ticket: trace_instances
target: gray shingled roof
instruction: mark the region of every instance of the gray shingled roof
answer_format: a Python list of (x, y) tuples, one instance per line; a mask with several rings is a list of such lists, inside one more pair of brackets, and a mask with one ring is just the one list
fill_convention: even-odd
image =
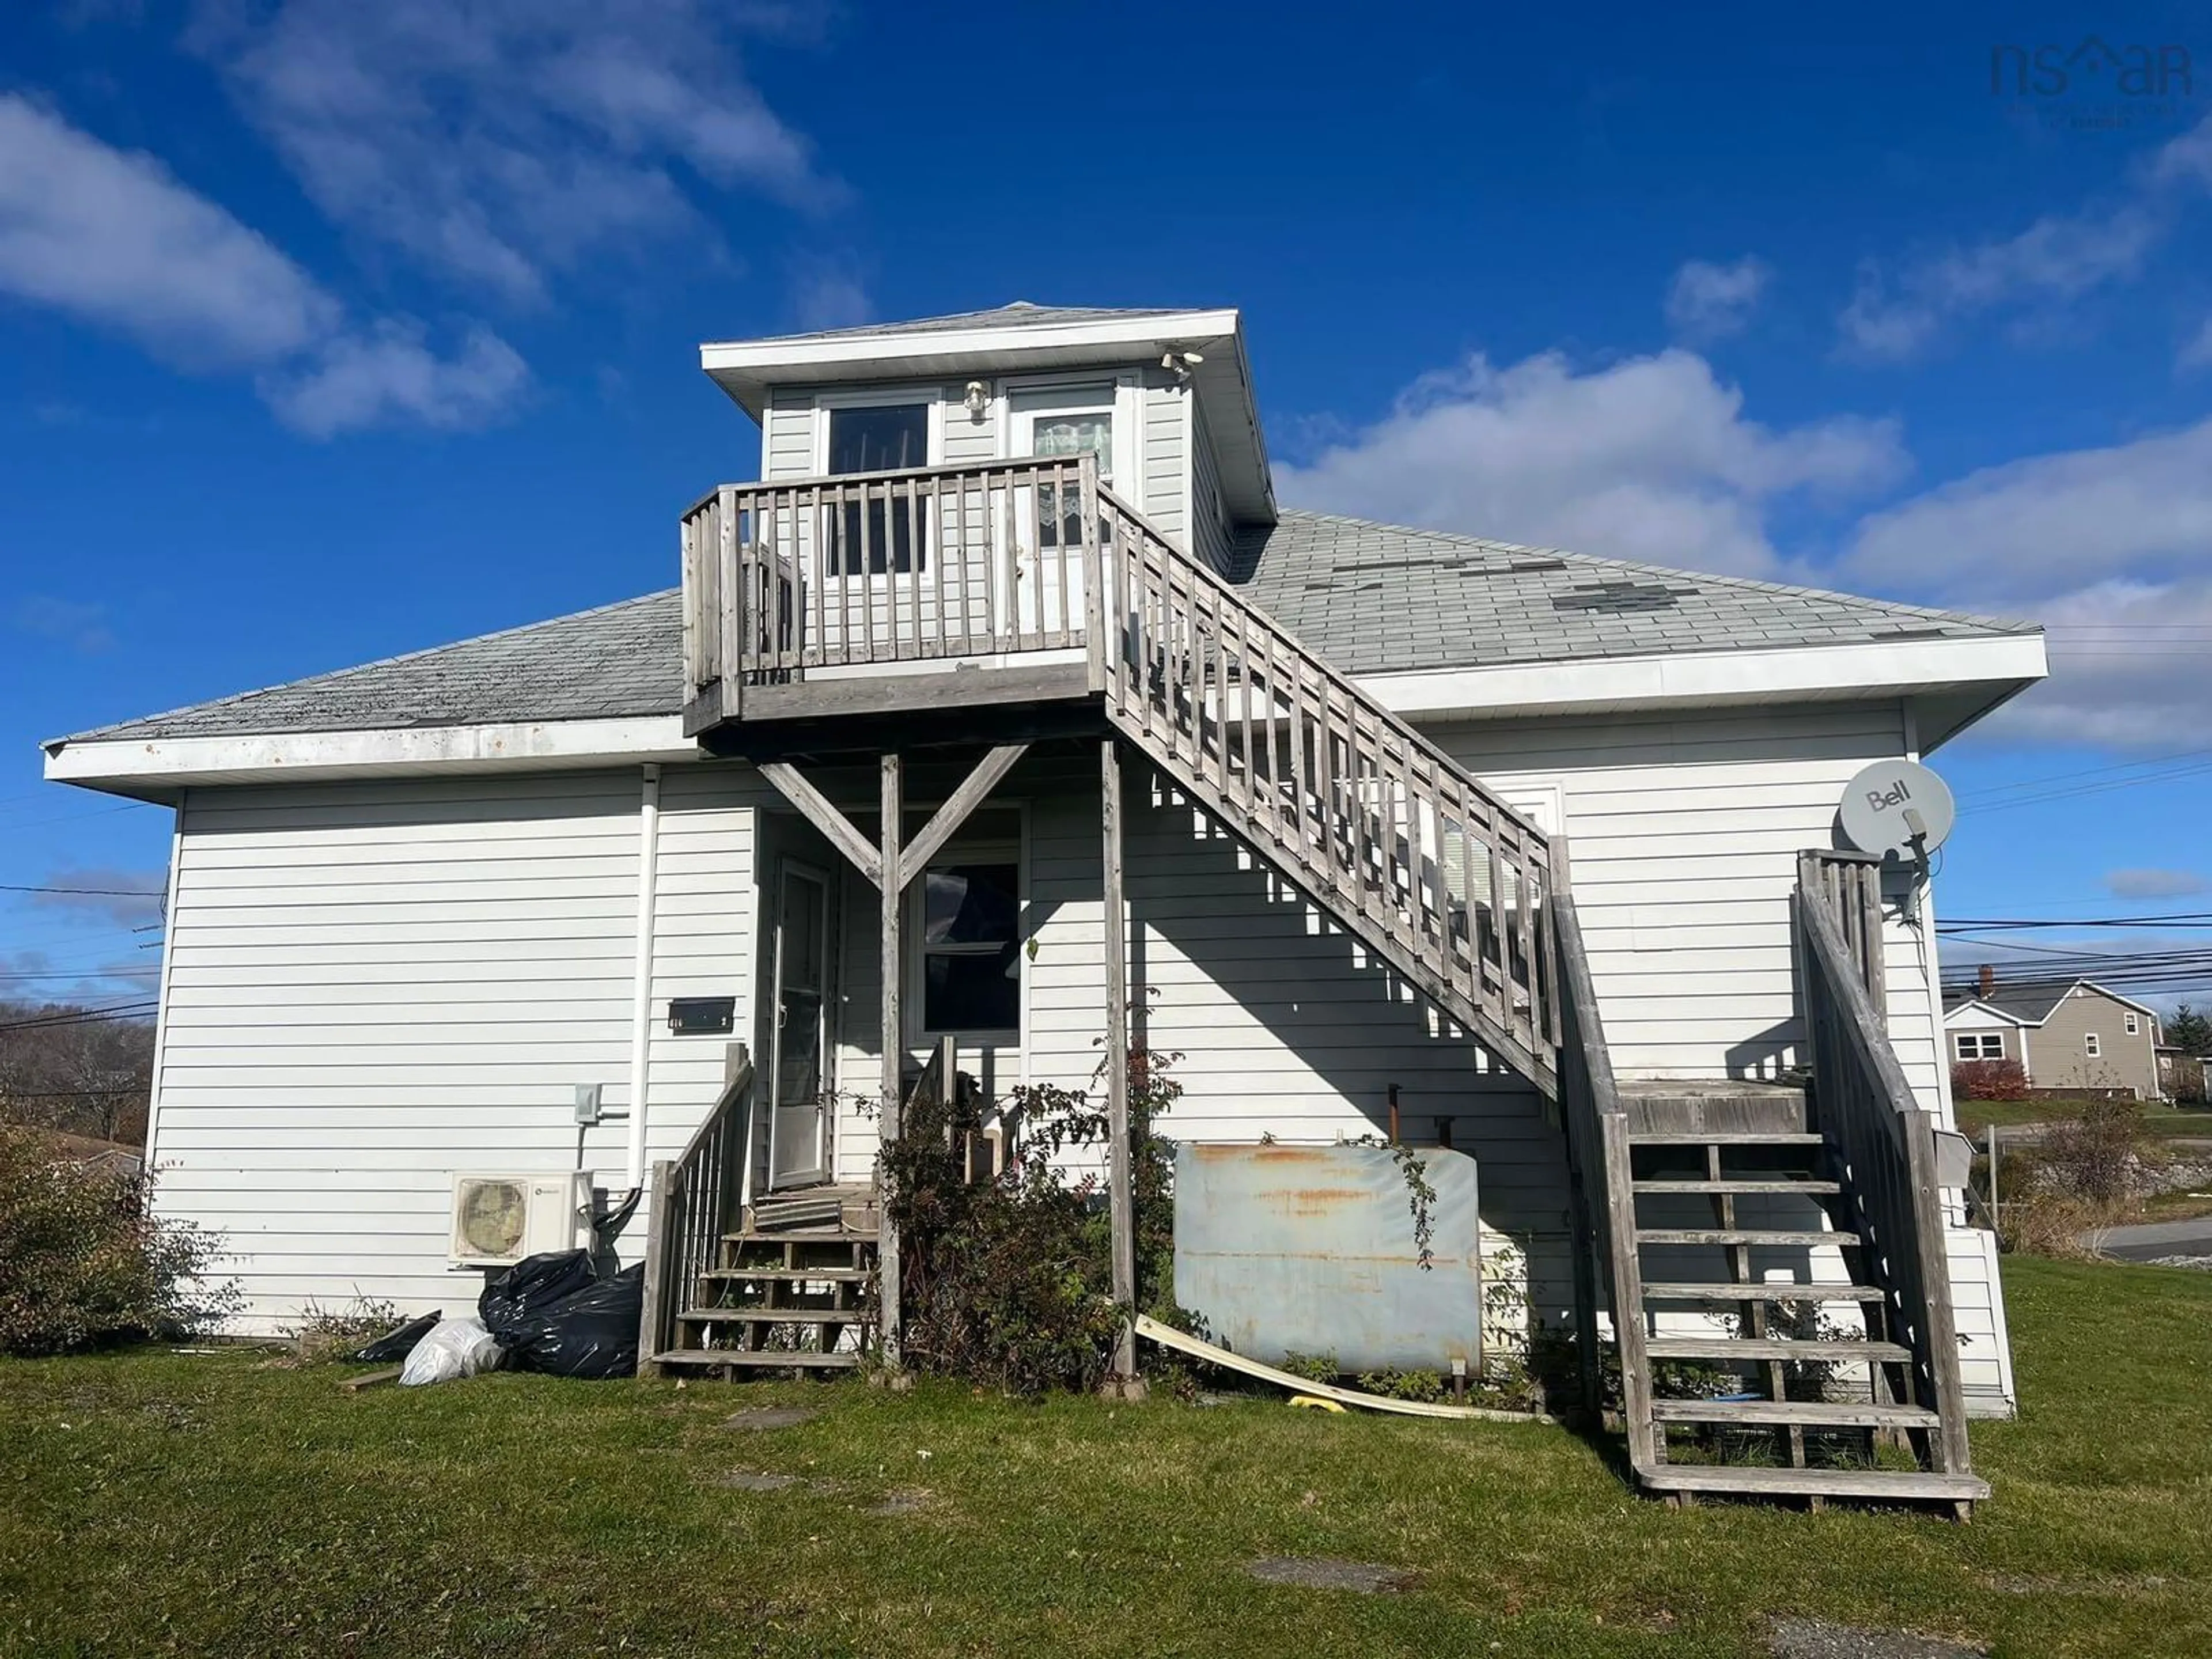
[(1237, 539), (1232, 574), (1290, 633), (1346, 672), (1357, 674), (1736, 648), (1820, 645), (2035, 632), (2035, 626), (1755, 580), (1712, 575), (1303, 511), (1285, 511), (1276, 526), (1250, 526)]
[(628, 717), (680, 712), (682, 703), (680, 591), (672, 589), (548, 621), (78, 733), (70, 741), (258, 735), (294, 731), (344, 731)]
[(2002, 981), (1986, 995), (1981, 994), (1978, 986), (1947, 988), (1943, 995), (1946, 1014), (1976, 1000), (2008, 1017), (2033, 1024), (2042, 1024), (2076, 985), (2086, 982), (2077, 977), (2041, 981)]
[[(1713, 576), (1293, 510), (1272, 529), (1251, 529), (1237, 542), (1235, 577), (1296, 636), (1349, 672), (1365, 673), (1723, 649), (1981, 636), (2034, 630), (2033, 626), (1747, 580)], [(71, 741), (261, 734), (638, 716), (677, 712), (682, 706), (679, 593), (674, 589), (562, 618), (77, 734)]]
[(1184, 315), (1191, 307), (1143, 307), (1131, 308), (1041, 306), (1027, 301), (1015, 301), (1004, 307), (897, 322), (861, 325), (780, 337), (775, 341), (813, 341), (866, 335), (891, 335), (953, 331), (973, 327), (1021, 327), (1069, 325), (1121, 319)]

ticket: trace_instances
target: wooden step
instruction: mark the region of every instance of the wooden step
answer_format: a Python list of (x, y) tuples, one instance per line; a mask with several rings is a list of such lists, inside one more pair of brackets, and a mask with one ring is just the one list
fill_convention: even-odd
[(750, 1280), (793, 1282), (856, 1283), (872, 1281), (878, 1276), (874, 1268), (863, 1268), (769, 1265), (708, 1268), (702, 1271), (696, 1276), (705, 1279), (742, 1281)]
[(1843, 1188), (1838, 1181), (1817, 1178), (1791, 1179), (1784, 1176), (1757, 1178), (1685, 1179), (1662, 1178), (1633, 1180), (1631, 1190), (1638, 1194), (1700, 1195), (1747, 1195), (1799, 1194), (1821, 1195), (1839, 1194)]
[(1940, 1425), (1939, 1413), (1923, 1407), (1863, 1401), (1850, 1402), (1771, 1401), (1669, 1400), (1652, 1401), (1653, 1419), (1661, 1423), (1764, 1425), (1796, 1425), (1827, 1428), (1935, 1428)]
[(1805, 1230), (1758, 1230), (1705, 1228), (1639, 1228), (1635, 1234), (1636, 1242), (1640, 1244), (1703, 1245), (1731, 1245), (1860, 1248), (1863, 1242), (1856, 1233)]
[(682, 1348), (664, 1351), (653, 1356), (652, 1364), (762, 1369), (846, 1370), (857, 1368), (861, 1358), (858, 1353), (842, 1351), (828, 1352), (714, 1348), (706, 1349)]
[(1755, 1146), (1797, 1147), (1821, 1146), (1825, 1138), (1817, 1133), (1776, 1132), (1630, 1132), (1627, 1139), (1633, 1147), (1735, 1147)]
[(1899, 1501), (1974, 1502), (1987, 1498), (1990, 1490), (1987, 1482), (1972, 1474), (1698, 1465), (1662, 1465), (1638, 1470), (1640, 1481), (1655, 1491), (1687, 1494), (1746, 1493), (1764, 1496), (1796, 1495)]
[(757, 1228), (726, 1232), (720, 1237), (725, 1243), (775, 1247), (787, 1243), (807, 1244), (874, 1244), (877, 1237), (873, 1232), (860, 1233), (836, 1228), (811, 1228), (763, 1230)]
[(1820, 1302), (1886, 1303), (1887, 1295), (1881, 1287), (1851, 1284), (1719, 1283), (1654, 1281), (1641, 1286), (1646, 1301)]
[(678, 1315), (678, 1321), (737, 1324), (854, 1324), (864, 1322), (867, 1310), (860, 1308), (799, 1307), (778, 1308), (748, 1306), (741, 1307), (707, 1307), (685, 1309)]
[(1867, 1340), (1800, 1340), (1776, 1337), (1702, 1338), (1655, 1336), (1647, 1339), (1646, 1352), (1650, 1358), (1725, 1362), (1760, 1359), (1849, 1363), (1911, 1361), (1911, 1351), (1899, 1344)]

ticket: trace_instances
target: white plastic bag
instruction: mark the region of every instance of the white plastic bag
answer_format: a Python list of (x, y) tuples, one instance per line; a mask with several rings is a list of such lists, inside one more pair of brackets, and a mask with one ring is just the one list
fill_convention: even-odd
[(398, 1382), (404, 1386), (416, 1386), (467, 1377), (499, 1366), (502, 1350), (479, 1318), (471, 1317), (442, 1320), (424, 1335), (408, 1357)]

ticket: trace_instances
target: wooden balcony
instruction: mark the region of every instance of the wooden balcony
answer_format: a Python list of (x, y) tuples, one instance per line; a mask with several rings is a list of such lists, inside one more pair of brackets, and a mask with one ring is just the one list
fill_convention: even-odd
[(1105, 687), (1100, 608), (1104, 541), (1095, 460), (1089, 457), (1013, 460), (717, 488), (683, 519), (686, 732), (700, 736), (738, 725), (1095, 702)]

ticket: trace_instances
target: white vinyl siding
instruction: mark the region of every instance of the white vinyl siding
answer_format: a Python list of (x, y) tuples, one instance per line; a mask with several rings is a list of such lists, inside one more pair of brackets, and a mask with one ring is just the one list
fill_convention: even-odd
[(1189, 545), (1194, 556), (1221, 574), (1228, 574), (1231, 563), (1229, 520), (1222, 497), (1211, 431), (1202, 403), (1194, 397), (1186, 399), (1191, 412), (1190, 454), (1190, 524)]
[[(193, 791), (183, 811), (172, 914), (158, 1145), (160, 1210), (223, 1233), (246, 1303), (240, 1328), (265, 1334), (307, 1302), (386, 1297), (410, 1311), (471, 1304), (481, 1279), (446, 1267), (450, 1177), (456, 1173), (543, 1173), (576, 1167), (575, 1085), (599, 1083), (609, 1111), (628, 1110), (637, 901), (640, 773), (620, 772)], [(654, 962), (656, 1011), (676, 994), (751, 995), (743, 942), (750, 932), (750, 773), (672, 769), (664, 784)], [(651, 1055), (651, 1156), (673, 1156), (712, 1100), (722, 1073), (720, 1038), (672, 1038), (657, 1021)], [(625, 1188), (629, 1124), (612, 1119), (582, 1135), (582, 1161), (617, 1197)], [(641, 1216), (621, 1242), (625, 1260), (635, 1260), (645, 1235)]]
[(1162, 534), (1180, 546), (1186, 544), (1187, 457), (1185, 442), (1184, 392), (1170, 374), (1154, 368), (1140, 379), (1140, 477), (1116, 491), (1139, 510)]
[(763, 415), (761, 477), (765, 480), (811, 477), (816, 473), (813, 394), (810, 391), (785, 388), (774, 391)]

